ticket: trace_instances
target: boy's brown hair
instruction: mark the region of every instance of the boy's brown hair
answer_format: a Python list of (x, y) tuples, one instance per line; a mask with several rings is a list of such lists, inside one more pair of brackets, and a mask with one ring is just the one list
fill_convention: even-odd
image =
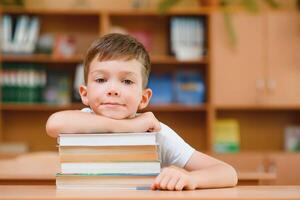
[(148, 80), (151, 69), (150, 57), (144, 46), (141, 43), (131, 36), (123, 34), (116, 33), (112, 33), (103, 36), (96, 40), (92, 44), (88, 50), (84, 60), (84, 76), (85, 84), (87, 84), (87, 80), (89, 71), (89, 66), (93, 59), (97, 56), (98, 61), (119, 60), (123, 60), (127, 61), (133, 59), (137, 60), (144, 66), (142, 70), (143, 88), (147, 87)]

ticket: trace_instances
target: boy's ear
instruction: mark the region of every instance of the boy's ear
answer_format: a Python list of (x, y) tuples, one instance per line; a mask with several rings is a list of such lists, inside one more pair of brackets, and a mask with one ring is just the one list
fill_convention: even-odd
[(149, 103), (152, 96), (152, 90), (150, 88), (146, 88), (143, 92), (141, 101), (139, 105), (138, 109), (141, 110), (145, 108), (146, 108)]
[(81, 97), (82, 103), (87, 106), (89, 106), (87, 95), (87, 87), (84, 85), (80, 85), (79, 89), (79, 93)]

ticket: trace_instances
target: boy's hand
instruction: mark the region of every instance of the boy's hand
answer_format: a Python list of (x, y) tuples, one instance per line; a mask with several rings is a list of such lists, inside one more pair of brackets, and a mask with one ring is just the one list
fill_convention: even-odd
[(131, 120), (134, 120), (134, 128), (136, 132), (156, 132), (160, 131), (161, 127), (160, 128), (160, 123), (156, 118), (152, 112), (146, 112), (139, 115), (133, 119)]
[(151, 187), (152, 190), (160, 189), (163, 190), (175, 190), (179, 191), (185, 189), (190, 190), (194, 190), (196, 187), (196, 181), (189, 172), (181, 168), (175, 167), (176, 166), (171, 166), (163, 169), (161, 173), (157, 176)]

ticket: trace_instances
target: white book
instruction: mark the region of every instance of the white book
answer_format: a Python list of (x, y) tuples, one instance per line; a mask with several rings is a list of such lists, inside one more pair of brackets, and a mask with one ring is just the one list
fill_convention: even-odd
[(24, 42), (26, 37), (28, 24), (29, 24), (29, 17), (24, 15), (17, 17), (17, 19), (16, 26), (13, 38), (14, 52), (15, 52), (19, 53), (23, 51), (24, 46), (25, 42)]
[(25, 42), (24, 51), (27, 53), (33, 53), (35, 49), (38, 39), (40, 28), (40, 22), (38, 17), (33, 17), (30, 22), (27, 31), (27, 36)]
[(12, 45), (12, 19), (10, 15), (4, 15), (2, 19), (1, 38), (2, 47), (1, 47), (3, 52), (7, 53), (11, 51)]
[(153, 174), (160, 173), (160, 162), (156, 161), (158, 162), (110, 162), (88, 163), (61, 163), (61, 173), (64, 174), (85, 174), (83, 173), (92, 174), (100, 173), (103, 174)]
[(133, 145), (156, 145), (156, 133), (151, 133), (145, 132), (147, 133), (120, 133), (104, 134), (100, 133), (96, 134), (60, 134), (58, 138), (58, 144), (61, 146), (120, 146), (124, 145), (128, 146)]

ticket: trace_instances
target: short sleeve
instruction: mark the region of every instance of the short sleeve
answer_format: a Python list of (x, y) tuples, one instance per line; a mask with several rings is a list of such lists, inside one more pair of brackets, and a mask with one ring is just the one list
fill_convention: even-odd
[(87, 107), (80, 110), (83, 112), (92, 113), (93, 112), (90, 108)]
[(157, 135), (157, 142), (160, 146), (161, 155), (162, 167), (173, 165), (183, 168), (191, 157), (195, 150), (195, 149), (185, 142), (177, 133), (167, 126), (165, 124), (161, 123), (161, 130)]

